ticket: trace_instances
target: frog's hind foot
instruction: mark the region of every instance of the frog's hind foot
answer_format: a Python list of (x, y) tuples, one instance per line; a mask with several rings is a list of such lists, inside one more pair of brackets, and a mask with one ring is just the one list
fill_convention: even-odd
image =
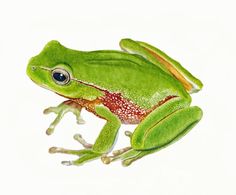
[(53, 154), (58, 153), (68, 154), (75, 155), (79, 156), (79, 158), (75, 160), (71, 161), (64, 161), (60, 162), (64, 165), (68, 165), (66, 166), (73, 165), (81, 165), (86, 162), (97, 158), (101, 156), (102, 154), (94, 152), (94, 151), (90, 149), (74, 150), (68, 149), (57, 147), (52, 147), (49, 149), (49, 153)]
[[(131, 146), (129, 146), (118, 150), (115, 150), (113, 151), (111, 156), (105, 155), (103, 155), (101, 159), (104, 164), (109, 164), (114, 161), (121, 160), (123, 166), (128, 166), (132, 164), (135, 161), (152, 152), (148, 151), (142, 151), (133, 149)], [(131, 139), (133, 134), (133, 133), (129, 131), (125, 131), (125, 135)]]
[(127, 147), (122, 149), (114, 151), (112, 156), (104, 156), (101, 158), (103, 163), (105, 164), (109, 164), (114, 161), (121, 160), (123, 166), (128, 166), (132, 164), (135, 161), (150, 153), (151, 152), (145, 151), (141, 151), (135, 150), (130, 147)]
[(119, 156), (124, 153), (132, 149), (131, 147), (124, 147), (126, 148), (121, 148), (123, 149), (116, 150), (112, 152), (112, 156), (103, 155), (101, 158), (102, 162), (105, 164), (110, 164), (111, 162), (116, 160), (120, 158)]
[(97, 158), (101, 156), (102, 154), (94, 152), (92, 149), (93, 144), (88, 143), (84, 140), (80, 134), (75, 134), (74, 137), (74, 139), (80, 143), (85, 149), (80, 150), (64, 149), (66, 148), (57, 147), (53, 147), (49, 148), (49, 153), (53, 154), (58, 153), (69, 154), (79, 156), (79, 159), (72, 161), (63, 161), (61, 162), (62, 164), (67, 166), (72, 165), (80, 165), (90, 160), (96, 159)]
[[(101, 159), (104, 164), (109, 164), (113, 161), (115, 161), (121, 158), (120, 157), (120, 156), (125, 153), (131, 150), (133, 148), (129, 146), (128, 147), (120, 148), (122, 149), (112, 151), (112, 155), (111, 156), (105, 155), (103, 155)], [(125, 135), (130, 138), (132, 137), (132, 132), (128, 131), (125, 131)]]

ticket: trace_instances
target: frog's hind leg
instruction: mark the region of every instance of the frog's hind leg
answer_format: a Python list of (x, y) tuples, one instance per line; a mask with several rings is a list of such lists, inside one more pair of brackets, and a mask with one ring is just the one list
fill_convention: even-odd
[(136, 54), (140, 55), (160, 68), (165, 72), (172, 75), (182, 83), (186, 90), (190, 93), (198, 92), (202, 87), (203, 85), (201, 81), (195, 77), (186, 69), (178, 62), (170, 57), (165, 53), (159, 49), (155, 47), (144, 42), (131, 40), (132, 39), (122, 39), (120, 42), (120, 47), (125, 51)]
[(147, 155), (157, 151), (167, 146), (183, 137), (186, 134), (198, 123), (202, 116), (202, 112), (200, 108), (196, 107), (189, 107), (185, 105), (184, 101), (176, 99), (165, 104), (161, 106), (148, 115), (140, 124), (135, 130), (131, 137), (131, 143), (132, 149), (119, 155), (114, 155), (106, 158), (106, 162), (112, 161), (120, 159), (125, 167), (129, 165), (133, 162)]

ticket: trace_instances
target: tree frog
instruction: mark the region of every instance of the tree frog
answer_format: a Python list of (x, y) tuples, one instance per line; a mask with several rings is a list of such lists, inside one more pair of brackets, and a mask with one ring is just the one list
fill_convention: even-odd
[[(162, 51), (147, 43), (126, 38), (120, 41), (120, 46), (123, 51), (109, 50), (87, 51), (79, 51), (67, 48), (54, 40), (49, 42), (38, 55), (30, 59), (27, 68), (27, 74), (37, 85), (50, 90), (68, 99), (56, 107), (50, 107), (43, 111), (45, 114), (53, 112), (57, 115), (56, 119), (53, 121), (47, 130), (48, 135), (52, 134), (56, 126), (67, 112), (72, 112), (76, 116), (78, 124), (84, 122), (80, 115), (83, 108), (100, 118), (107, 121), (101, 130), (94, 144), (87, 143), (80, 134), (76, 134), (74, 137), (84, 148), (80, 150), (74, 150), (57, 147), (50, 147), (49, 153), (61, 153), (77, 155), (78, 159), (71, 161), (63, 161), (62, 164), (67, 165), (80, 165), (89, 161), (100, 158), (104, 164), (108, 164), (116, 160), (120, 160), (124, 166), (128, 166), (133, 162), (147, 155), (158, 151), (183, 137), (187, 133), (198, 123), (202, 116), (202, 110), (196, 106), (191, 107), (191, 93), (198, 92), (203, 86), (202, 82), (185, 69), (181, 64), (170, 57)], [(111, 152), (114, 144), (121, 124), (136, 124), (137, 126), (133, 132), (126, 131), (125, 134), (130, 138), (130, 146)]]

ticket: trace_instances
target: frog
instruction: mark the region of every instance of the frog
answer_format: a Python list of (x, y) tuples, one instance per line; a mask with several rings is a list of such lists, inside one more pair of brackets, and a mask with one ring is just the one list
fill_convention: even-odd
[[(29, 60), (26, 70), (28, 77), (39, 86), (47, 89), (67, 99), (57, 106), (50, 107), (44, 110), (44, 114), (52, 113), (56, 113), (56, 118), (50, 125), (46, 132), (49, 136), (53, 133), (55, 128), (67, 112), (75, 114), (78, 125), (85, 122), (81, 115), (81, 110), (84, 109), (92, 113), (97, 117), (106, 121), (98, 136), (93, 144), (89, 143), (83, 138), (81, 134), (75, 134), (74, 138), (83, 148), (78, 150), (61, 147), (53, 147), (49, 148), (49, 153), (53, 154), (58, 153), (76, 155), (78, 157), (74, 160), (61, 161), (63, 165), (81, 165), (90, 161), (100, 159), (105, 164), (109, 164), (114, 161), (121, 161), (122, 165), (127, 166), (147, 155), (157, 152), (180, 139), (185, 135), (201, 120), (203, 113), (201, 109), (197, 106), (191, 106), (191, 94), (200, 91), (203, 86), (202, 82), (194, 76), (178, 62), (159, 49), (145, 42), (133, 40), (129, 38), (123, 38), (119, 44), (122, 50), (107, 50), (81, 51), (67, 48), (58, 41), (54, 40), (48, 42), (41, 52)], [(137, 125), (133, 131), (125, 131), (124, 134), (128, 137), (130, 145), (126, 147), (113, 151), (117, 138), (119, 129), (122, 124)]]

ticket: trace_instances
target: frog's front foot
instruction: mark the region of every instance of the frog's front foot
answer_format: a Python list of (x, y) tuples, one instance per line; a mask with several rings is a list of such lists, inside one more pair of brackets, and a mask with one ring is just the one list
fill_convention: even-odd
[(67, 166), (74, 165), (81, 165), (86, 162), (92, 160), (96, 159), (102, 156), (103, 154), (96, 152), (92, 149), (93, 145), (89, 143), (88, 143), (84, 140), (80, 134), (76, 134), (75, 136), (74, 134), (74, 139), (80, 143), (84, 148), (85, 149), (79, 150), (74, 150), (57, 147), (52, 147), (49, 149), (49, 153), (53, 154), (57, 153), (70, 154), (79, 156), (79, 159), (77, 159), (73, 161), (62, 161), (62, 164)]
[(67, 112), (72, 112), (76, 117), (78, 125), (79, 124), (84, 124), (84, 120), (80, 117), (81, 107), (82, 106), (80, 106), (74, 102), (70, 100), (69, 100), (60, 104), (56, 107), (50, 107), (46, 109), (45, 109), (43, 113), (46, 114), (53, 113), (57, 114), (57, 116), (53, 122), (50, 125), (46, 132), (47, 135), (51, 135), (54, 131), (55, 127), (56, 127), (63, 117)]
[(114, 115), (113, 114), (109, 109), (102, 105), (96, 105), (95, 110), (96, 114), (107, 121), (105, 125), (103, 127), (98, 137), (93, 145), (88, 143), (83, 139), (81, 135), (78, 134), (74, 136), (74, 139), (78, 141), (79, 143), (83, 145), (84, 149), (80, 150), (70, 150), (62, 148), (53, 147), (49, 149), (50, 154), (51, 153), (60, 153), (71, 154), (79, 156), (79, 159), (72, 161), (63, 161), (62, 164), (67, 165), (80, 165), (86, 162), (91, 160), (96, 159), (105, 155), (110, 151), (115, 141), (119, 127), (120, 127), (120, 121), (118, 117)]

